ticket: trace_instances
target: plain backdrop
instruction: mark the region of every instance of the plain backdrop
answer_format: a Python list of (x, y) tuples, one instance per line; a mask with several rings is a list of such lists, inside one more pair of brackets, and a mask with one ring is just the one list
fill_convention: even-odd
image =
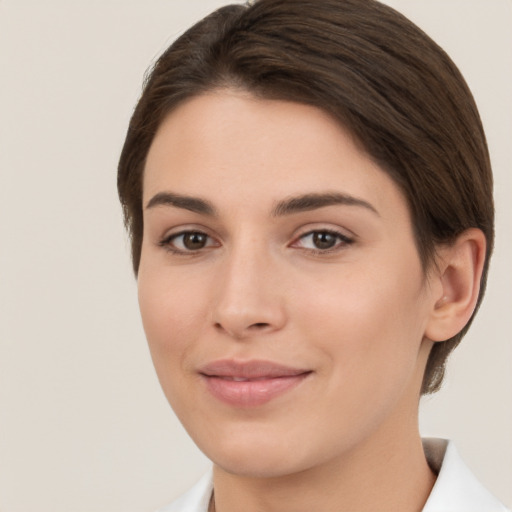
[[(140, 91), (144, 71), (175, 37), (204, 15), (226, 2), (219, 0), (0, 0), (0, 512), (148, 512), (169, 501), (197, 479), (208, 465), (179, 424), (164, 399), (153, 371), (139, 317), (127, 243), (116, 193), (116, 166), (129, 118)], [(486, 299), (471, 331), (452, 358), (446, 384), (438, 395), (423, 401), (421, 421), (423, 435), (452, 438), (478, 477), (508, 506), (512, 506), (512, 190), (510, 147), (512, 142), (512, 4), (511, 0), (388, 0), (440, 43), (458, 64), (473, 91), (486, 128), (494, 168), (497, 216), (497, 240)]]

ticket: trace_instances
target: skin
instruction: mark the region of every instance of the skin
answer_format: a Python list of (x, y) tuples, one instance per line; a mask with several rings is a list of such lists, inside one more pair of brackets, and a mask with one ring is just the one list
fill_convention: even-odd
[[(450, 336), (471, 312), (479, 282), (478, 269), (486, 243), (475, 233), (442, 254), (438, 271), (424, 274), (416, 247), (407, 203), (396, 185), (331, 117), (313, 107), (282, 101), (257, 99), (244, 92), (224, 89), (196, 97), (179, 106), (163, 122), (150, 149), (144, 173), (144, 234), (138, 280), (140, 306), (146, 335), (159, 379), (169, 402), (196, 444), (213, 461), (216, 512), (253, 511), (421, 511), (435, 480), (424, 458), (417, 422), (420, 386), (431, 343)], [(240, 361), (263, 359), (310, 371), (301, 384), (258, 407), (233, 407), (211, 396), (198, 370), (209, 362), (225, 358)], [(356, 198), (355, 204), (333, 204), (276, 215), (276, 204), (300, 195), (330, 193)], [(164, 192), (206, 200), (216, 213), (193, 211), (195, 203), (153, 200)], [(179, 233), (188, 230), (204, 232), (206, 244), (190, 252)], [(317, 248), (312, 233), (337, 232), (331, 249)]]

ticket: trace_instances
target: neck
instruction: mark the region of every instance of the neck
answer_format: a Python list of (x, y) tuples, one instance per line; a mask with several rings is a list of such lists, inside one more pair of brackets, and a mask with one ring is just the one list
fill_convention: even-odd
[(421, 512), (435, 481), (435, 477), (426, 462), (420, 441), (409, 445), (407, 454), (394, 452), (390, 455), (383, 453), (377, 460), (373, 457), (364, 456), (357, 460), (351, 460), (333, 467), (328, 465), (285, 477), (268, 479), (244, 477), (229, 474), (216, 467), (214, 468), (215, 512), (236, 512), (242, 510), (246, 512), (309, 512), (314, 509), (326, 512), (356, 511), (361, 512)]
[(411, 412), (409, 407), (410, 414), (394, 416), (367, 439), (349, 452), (325, 463), (293, 474), (269, 478), (236, 475), (227, 472), (214, 465), (215, 512), (309, 512), (316, 509), (325, 512), (375, 512), (421, 512), (435, 482), (435, 477), (429, 467), (425, 457), (418, 428), (417, 409)]

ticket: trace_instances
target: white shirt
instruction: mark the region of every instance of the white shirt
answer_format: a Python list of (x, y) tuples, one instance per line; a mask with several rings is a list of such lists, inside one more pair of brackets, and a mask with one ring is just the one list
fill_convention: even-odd
[[(437, 479), (423, 510), (423, 512), (511, 512), (501, 503), (479, 482), (460, 457), (453, 443), (442, 439), (424, 439), (423, 444), (427, 460), (432, 469), (438, 473)], [(158, 510), (157, 512), (207, 512), (213, 488), (212, 471), (209, 471), (197, 484), (171, 504)]]

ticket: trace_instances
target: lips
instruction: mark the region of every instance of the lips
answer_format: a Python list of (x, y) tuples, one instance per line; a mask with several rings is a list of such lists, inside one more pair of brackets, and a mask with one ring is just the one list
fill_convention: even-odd
[(199, 373), (202, 377), (207, 389), (216, 399), (235, 407), (252, 407), (261, 406), (296, 387), (311, 374), (311, 370), (290, 367), (263, 360), (254, 360), (246, 362), (239, 362), (232, 360), (219, 360), (208, 364), (200, 369)]

